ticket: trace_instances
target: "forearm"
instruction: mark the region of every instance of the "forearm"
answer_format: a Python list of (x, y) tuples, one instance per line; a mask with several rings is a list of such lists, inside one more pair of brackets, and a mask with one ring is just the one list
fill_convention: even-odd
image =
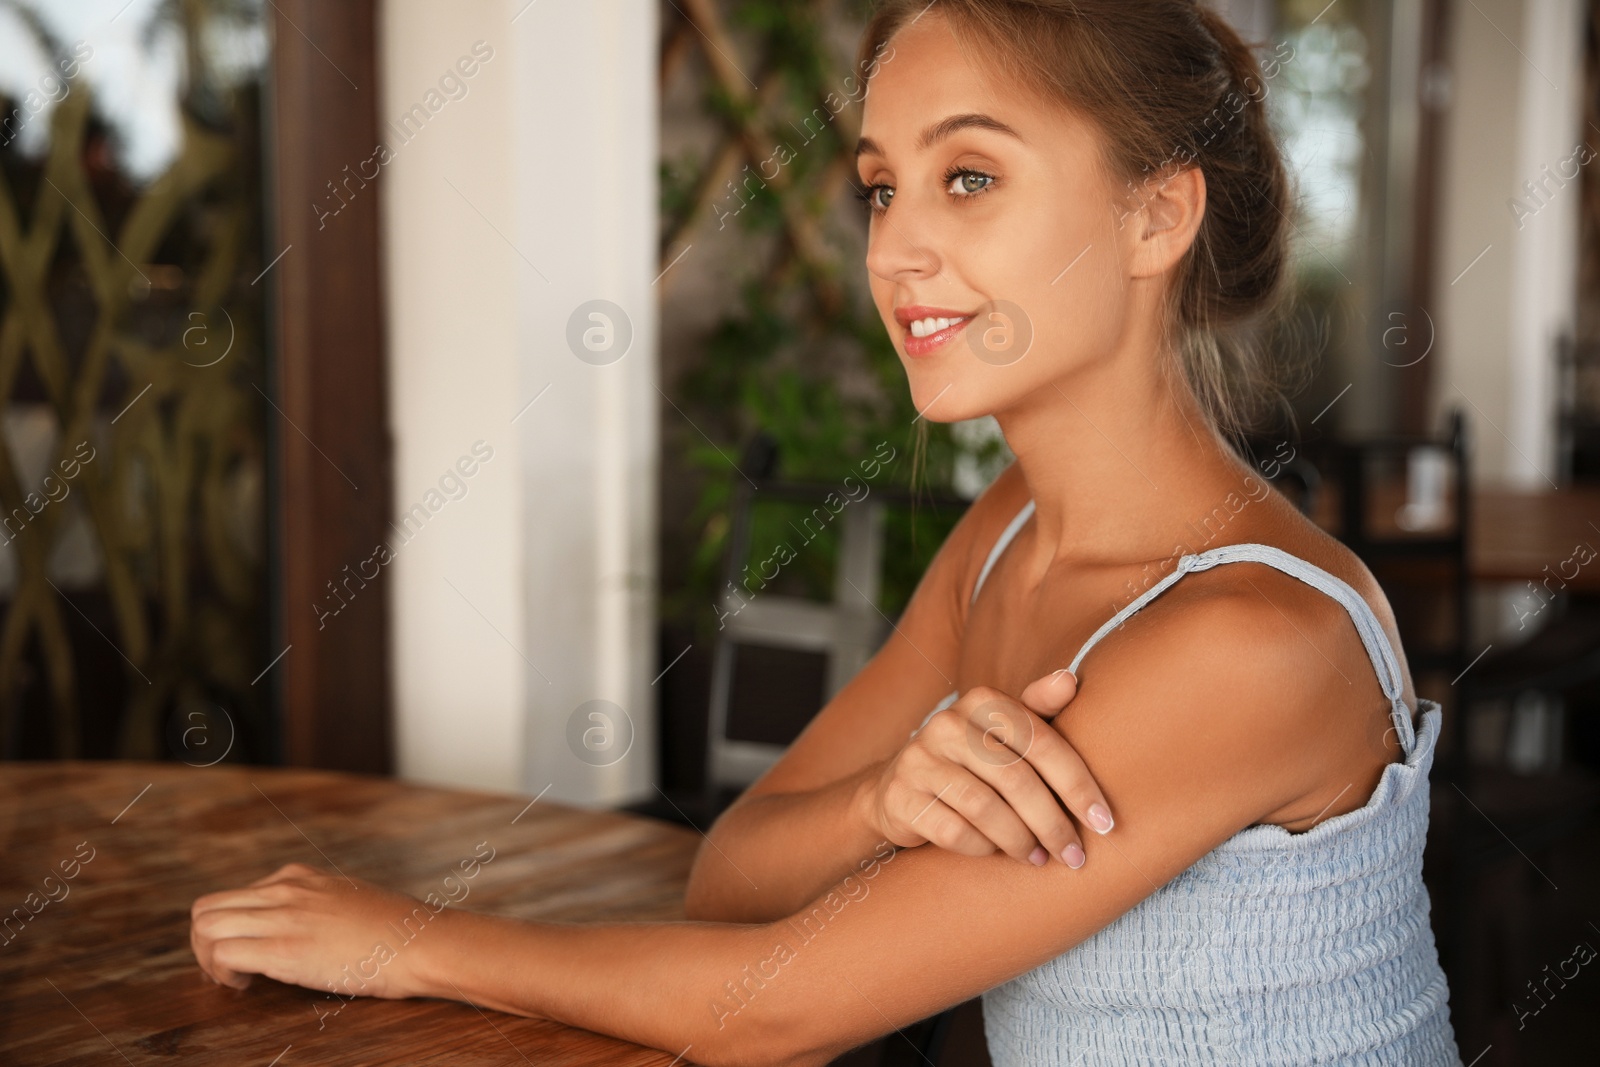
[(867, 822), (861, 797), (862, 786), (881, 770), (881, 763), (874, 764), (821, 788), (807, 792), (761, 795), (741, 801), (718, 820), (700, 847), (685, 893), (685, 914), (691, 919), (724, 922), (767, 922), (793, 914), (843, 877), (891, 846)]
[(693, 1063), (805, 1067), (811, 1060), (792, 1051), (805, 1046), (798, 1020), (787, 1017), (782, 997), (754, 1000), (748, 974), (771, 954), (774, 935), (768, 925), (689, 922), (578, 924), (535, 922), (451, 909), (444, 912), (417, 964), (417, 995), (456, 999), (518, 1015), (548, 1019), (672, 1052)]

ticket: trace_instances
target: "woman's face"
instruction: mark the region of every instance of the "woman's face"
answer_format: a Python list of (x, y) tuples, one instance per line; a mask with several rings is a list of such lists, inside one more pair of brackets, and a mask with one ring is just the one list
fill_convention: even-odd
[(857, 172), (872, 212), (867, 262), (874, 301), (907, 371), (914, 404), (928, 419), (949, 422), (1003, 411), (1118, 350), (1130, 312), (1134, 267), (1122, 193), (1100, 169), (1099, 136), (1091, 125), (1063, 109), (1014, 89), (971, 63), (944, 20), (932, 14), (895, 34), (871, 81), (865, 104)]

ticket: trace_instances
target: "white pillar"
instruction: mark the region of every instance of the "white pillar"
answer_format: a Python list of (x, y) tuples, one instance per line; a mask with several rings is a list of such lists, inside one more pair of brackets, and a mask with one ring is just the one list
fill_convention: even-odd
[[(425, 4), (386, 0), (380, 30), (383, 83), (379, 117), (396, 125), (419, 103), (427, 116), (385, 167), (384, 237), (395, 463), (394, 684), (399, 771), (404, 777), (482, 788), (523, 790), (574, 803), (609, 804), (652, 793), (655, 735), (653, 718), (656, 440), (654, 253), (656, 183), (655, 8), (645, 0), (599, 0), (582, 4), (497, 0)], [(624, 308), (633, 334), (626, 356), (605, 366), (581, 360), (567, 347), (567, 324), (579, 303), (602, 297)], [(604, 752), (582, 759), (568, 747), (567, 722), (579, 704), (598, 697), (625, 708), (635, 735), (628, 755), (607, 765)], [(465, 455), (465, 495), (428, 494)], [(466, 88), (428, 95), (453, 68)]]
[[(613, 803), (655, 795), (654, 647), (657, 455), (656, 280), (658, 131), (656, 4), (651, 0), (594, 0), (582, 4), (539, 1), (517, 19), (519, 64), (516, 91), (522, 117), (515, 132), (519, 194), (517, 241), (548, 280), (518, 274), (520, 402), (540, 397), (519, 420), (529, 566), (524, 595), (529, 654), (526, 788), (576, 803)], [(607, 718), (572, 717), (591, 700), (607, 701), (621, 711), (597, 710)]]
[(1508, 480), (1526, 487), (1546, 487), (1556, 471), (1554, 425), (1554, 354), (1557, 336), (1574, 328), (1576, 314), (1581, 178), (1579, 167), (1600, 155), (1600, 134), (1584, 128), (1582, 47), (1586, 5), (1575, 0), (1542, 0), (1525, 5), (1523, 37), (1528, 61), (1521, 64), (1517, 168), (1520, 186), (1512, 195), (1536, 213), (1521, 217), (1512, 239), (1513, 261), (1506, 435), (1511, 452), (1507, 467)]
[(1554, 335), (1574, 318), (1579, 180), (1569, 165), (1566, 179), (1559, 174), (1583, 139), (1600, 151), (1600, 135), (1584, 130), (1580, 112), (1582, 4), (1576, 0), (1480, 0), (1457, 11), (1453, 19), (1451, 97), (1443, 169), (1443, 207), (1434, 319), (1439, 332), (1436, 405), (1461, 405), (1471, 423), (1476, 473), (1481, 482), (1539, 486), (1553, 473), (1551, 374)]

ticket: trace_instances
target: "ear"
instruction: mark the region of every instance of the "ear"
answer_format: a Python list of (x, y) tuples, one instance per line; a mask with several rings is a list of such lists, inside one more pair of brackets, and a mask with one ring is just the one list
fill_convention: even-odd
[(1152, 277), (1161, 275), (1177, 264), (1192, 245), (1204, 216), (1206, 197), (1206, 185), (1202, 170), (1197, 166), (1187, 166), (1164, 176), (1149, 179), (1134, 199), (1135, 208), (1125, 221), (1128, 261), (1133, 277)]

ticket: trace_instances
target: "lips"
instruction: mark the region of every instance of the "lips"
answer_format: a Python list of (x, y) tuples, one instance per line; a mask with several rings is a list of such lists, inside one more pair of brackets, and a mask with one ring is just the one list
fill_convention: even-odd
[(904, 343), (907, 356), (918, 357), (928, 355), (945, 345), (964, 329), (974, 316), (971, 312), (917, 305), (897, 308), (894, 313), (896, 321), (905, 329)]

